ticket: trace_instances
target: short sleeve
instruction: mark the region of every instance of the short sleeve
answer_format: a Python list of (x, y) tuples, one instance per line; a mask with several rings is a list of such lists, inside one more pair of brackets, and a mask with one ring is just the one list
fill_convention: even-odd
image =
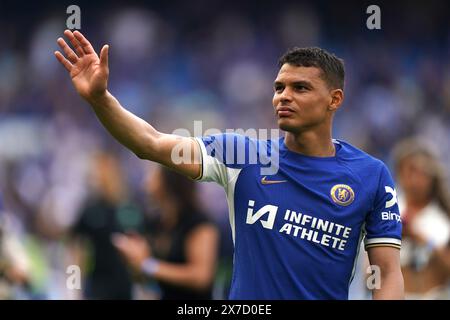
[(195, 138), (200, 147), (202, 162), (202, 171), (198, 181), (213, 181), (225, 187), (230, 179), (232, 175), (236, 175), (241, 169), (250, 164), (254, 164), (258, 163), (258, 140), (254, 140), (242, 135), (229, 133), (214, 135)]
[(227, 180), (227, 174), (225, 165), (217, 158), (216, 158), (214, 153), (208, 152), (206, 148), (213, 149), (215, 145), (219, 145), (216, 141), (217, 138), (214, 136), (209, 136), (207, 137), (195, 138), (200, 147), (201, 159), (201, 173), (197, 180), (200, 181), (204, 181), (208, 182), (212, 181), (217, 183), (225, 187)]
[(390, 246), (400, 249), (401, 245), (402, 222), (401, 222), (396, 191), (394, 183), (390, 173), (386, 166), (382, 162), (380, 173), (377, 180), (376, 192), (372, 209), (366, 216), (365, 227), (366, 234), (364, 243), (366, 249), (378, 246)]

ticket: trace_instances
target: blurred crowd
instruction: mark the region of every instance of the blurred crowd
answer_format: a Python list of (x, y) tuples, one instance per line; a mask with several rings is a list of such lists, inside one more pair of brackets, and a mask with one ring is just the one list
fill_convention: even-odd
[[(98, 50), (105, 43), (110, 45), (110, 90), (127, 109), (148, 121), (163, 133), (185, 128), (193, 132), (193, 120), (202, 120), (203, 129), (212, 128), (276, 128), (271, 102), (278, 57), (292, 46), (321, 46), (343, 58), (346, 63), (345, 103), (336, 116), (334, 137), (345, 140), (386, 162), (394, 174), (408, 219), (408, 257), (403, 256), (406, 286), (410, 298), (450, 298), (448, 286), (449, 264), (448, 257), (450, 213), (445, 201), (438, 200), (433, 182), (420, 204), (408, 202), (419, 194), (402, 170), (394, 152), (401, 141), (413, 138), (426, 148), (440, 169), (428, 168), (428, 153), (415, 169), (441, 181), (443, 194), (448, 190), (448, 174), (450, 168), (450, 4), (444, 1), (421, 3), (380, 1), (382, 30), (367, 30), (366, 4), (353, 2), (303, 1), (245, 1), (239, 2), (195, 0), (165, 2), (120, 4), (80, 1), (82, 31)], [(157, 167), (139, 159), (112, 139), (99, 124), (89, 106), (78, 97), (66, 73), (53, 56), (57, 39), (66, 28), (67, 6), (61, 3), (29, 4), (19, 7), (6, 1), (0, 4), (0, 27), (3, 32), (0, 53), (0, 298), (23, 299), (61, 299), (102, 298), (91, 284), (115, 281), (122, 275), (126, 292), (115, 297), (139, 299), (164, 297), (159, 281), (137, 278), (119, 254), (121, 242), (131, 241), (140, 246), (136, 233), (146, 235), (156, 212), (164, 212), (164, 207), (148, 189), (147, 175), (158, 171)], [(196, 210), (205, 214), (220, 234), (216, 255), (215, 274), (204, 287), (212, 298), (225, 298), (231, 274), (232, 248), (225, 196), (219, 186), (198, 184), (199, 206)], [(82, 265), (83, 290), (69, 290), (66, 285), (68, 265)], [(368, 293), (360, 285), (365, 283), (364, 271), (355, 280), (352, 297), (365, 298)], [(426, 230), (416, 231), (409, 222), (420, 217), (430, 203), (432, 208), (426, 223), (415, 223)], [(102, 189), (102, 201), (92, 202)], [(111, 264), (116, 265), (116, 270), (104, 271)], [(94, 231), (102, 225), (104, 236)], [(100, 222), (102, 209), (108, 218)], [(95, 275), (111, 278), (92, 280)], [(367, 263), (362, 255), (360, 265)]]

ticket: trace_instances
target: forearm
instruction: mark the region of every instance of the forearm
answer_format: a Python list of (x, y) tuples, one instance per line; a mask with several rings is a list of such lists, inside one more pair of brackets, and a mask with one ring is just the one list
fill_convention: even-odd
[(206, 267), (201, 268), (200, 266), (185, 264), (177, 264), (160, 261), (157, 269), (151, 276), (157, 280), (172, 284), (189, 288), (197, 290), (205, 290), (212, 284), (213, 274), (212, 267), (211, 269)]
[(382, 270), (381, 272), (381, 284), (379, 289), (374, 289), (372, 293), (374, 300), (400, 300), (404, 299), (404, 285), (403, 278), (402, 274), (400, 270), (396, 271), (386, 272), (384, 275)]
[(161, 134), (148, 123), (125, 109), (121, 106), (119, 102), (113, 95), (106, 91), (105, 95), (97, 98), (88, 100), (97, 116), (100, 121), (103, 125), (113, 137), (141, 158), (150, 158), (157, 155), (157, 140)]

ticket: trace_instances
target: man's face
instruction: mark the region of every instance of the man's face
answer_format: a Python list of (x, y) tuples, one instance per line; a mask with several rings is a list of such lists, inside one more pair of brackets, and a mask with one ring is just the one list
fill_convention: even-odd
[(283, 130), (295, 133), (321, 124), (331, 116), (332, 112), (329, 108), (332, 101), (331, 90), (326, 83), (321, 77), (321, 70), (315, 67), (299, 67), (288, 64), (284, 64), (281, 68), (274, 83), (274, 89), (273, 104), (278, 121), (278, 126)]

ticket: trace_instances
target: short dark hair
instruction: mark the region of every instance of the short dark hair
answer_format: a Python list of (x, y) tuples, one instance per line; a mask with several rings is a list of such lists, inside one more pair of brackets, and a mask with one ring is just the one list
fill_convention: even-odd
[(323, 78), (330, 87), (333, 88), (344, 89), (344, 77), (345, 79), (344, 61), (333, 54), (326, 51), (326, 50), (316, 47), (311, 47), (301, 48), (295, 47), (288, 50), (279, 60), (278, 64), (280, 68), (286, 63), (294, 66), (313, 67), (319, 68), (322, 72)]

